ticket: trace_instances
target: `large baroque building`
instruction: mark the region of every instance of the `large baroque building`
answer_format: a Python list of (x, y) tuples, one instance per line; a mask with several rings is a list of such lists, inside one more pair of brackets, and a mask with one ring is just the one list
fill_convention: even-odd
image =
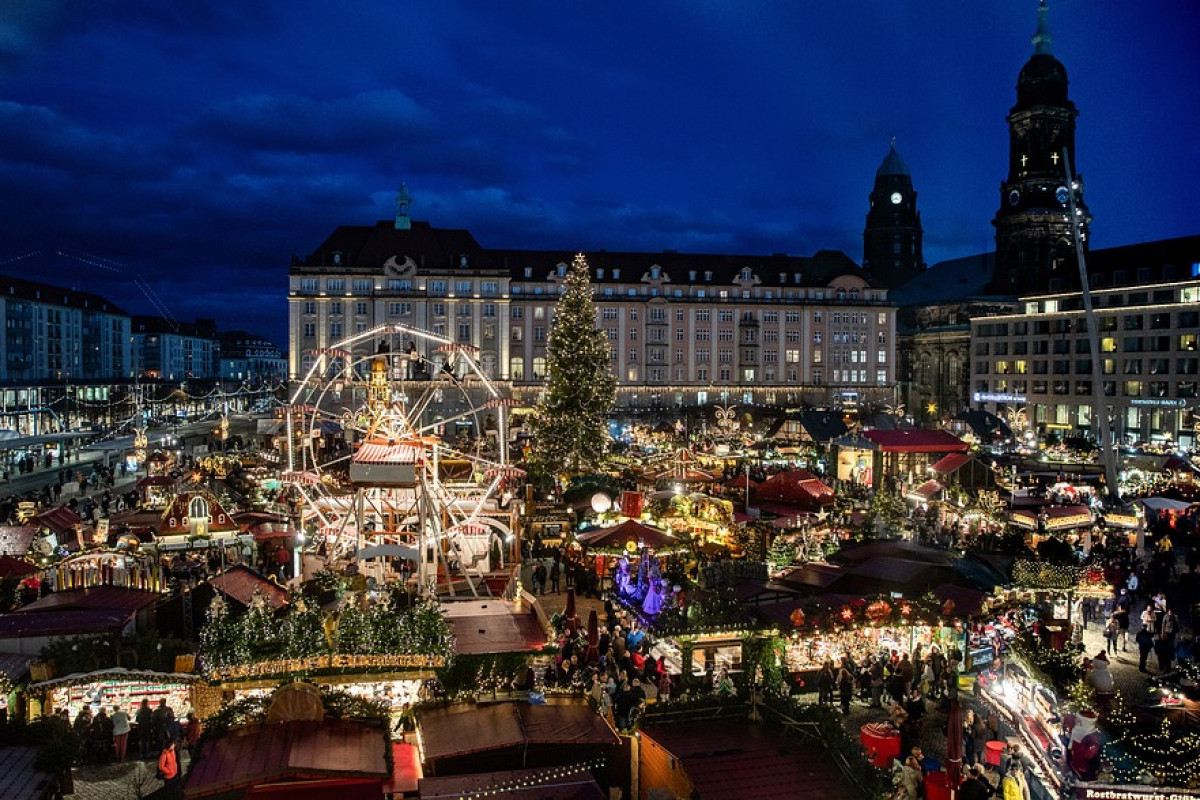
[[(895, 316), (885, 289), (872, 286), (861, 269), (843, 253), (823, 250), (811, 257), (609, 252), (588, 252), (598, 325), (609, 339), (619, 405), (629, 408), (678, 407), (730, 402), (791, 406), (893, 401), (895, 380)], [(310, 256), (293, 260), (289, 277), (289, 378), (303, 380), (315, 369), (336, 372), (344, 355), (330, 350), (346, 339), (389, 322), (428, 332), (477, 349), (481, 366), (490, 377), (508, 384), (515, 395), (531, 402), (545, 377), (546, 341), (572, 252), (483, 249), (467, 231), (439, 228), (408, 218), (408, 193), (402, 189), (396, 218), (369, 226), (340, 226)], [(358, 357), (378, 346), (367, 337), (350, 346)], [(435, 364), (443, 357), (435, 348), (423, 355)]]

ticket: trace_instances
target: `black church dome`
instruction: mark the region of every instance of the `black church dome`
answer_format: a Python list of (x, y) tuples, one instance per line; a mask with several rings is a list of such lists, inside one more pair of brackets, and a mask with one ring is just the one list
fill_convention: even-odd
[(1017, 86), (1017, 109), (1037, 105), (1050, 105), (1069, 106), (1068, 93), (1068, 79), (1065, 67), (1051, 54), (1038, 53), (1032, 56), (1020, 71)]

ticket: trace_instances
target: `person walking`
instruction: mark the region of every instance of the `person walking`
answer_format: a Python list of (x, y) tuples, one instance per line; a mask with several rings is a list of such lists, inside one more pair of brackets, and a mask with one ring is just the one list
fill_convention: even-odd
[(1118, 629), (1118, 637), (1121, 647), (1121, 652), (1127, 652), (1127, 643), (1130, 615), (1131, 599), (1126, 589), (1122, 589), (1116, 604), (1113, 616), (1117, 619)]
[(115, 757), (118, 762), (123, 762), (126, 755), (128, 740), (131, 728), (129, 715), (118, 705), (114, 705), (110, 718), (113, 728), (113, 746)]
[(1104, 636), (1106, 640), (1106, 653), (1115, 655), (1117, 649), (1117, 642), (1120, 632), (1115, 615), (1109, 617), (1105, 625), (1104, 632)]

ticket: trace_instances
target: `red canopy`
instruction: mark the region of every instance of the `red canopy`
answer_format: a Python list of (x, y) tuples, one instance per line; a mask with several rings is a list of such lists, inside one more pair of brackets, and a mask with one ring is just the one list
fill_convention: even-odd
[(0, 557), (0, 578), (13, 577), (21, 577), (36, 572), (38, 568), (33, 564), (25, 560), (8, 555), (4, 555)]
[(971, 456), (965, 453), (951, 453), (938, 461), (930, 467), (931, 471), (935, 473), (946, 475), (953, 473), (964, 465), (970, 460)]
[(834, 504), (834, 492), (810, 472), (806, 470), (791, 470), (773, 475), (758, 486), (756, 492), (759, 501), (787, 503), (809, 508)]
[(877, 445), (884, 452), (913, 453), (938, 453), (965, 452), (969, 449), (967, 444), (946, 431), (937, 430), (905, 429), (903, 430), (872, 430), (864, 432), (863, 436)]
[(673, 537), (665, 531), (647, 526), (634, 520), (628, 520), (617, 526), (579, 533), (575, 537), (580, 543), (590, 547), (617, 548), (625, 548), (627, 543), (631, 541), (638, 547), (648, 547), (659, 549), (675, 544)]

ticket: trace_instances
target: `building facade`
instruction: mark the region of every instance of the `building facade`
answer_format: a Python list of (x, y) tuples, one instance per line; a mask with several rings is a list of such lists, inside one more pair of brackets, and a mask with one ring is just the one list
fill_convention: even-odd
[(277, 345), (261, 336), (243, 331), (227, 331), (219, 334), (221, 378), (227, 381), (245, 381), (254, 384), (272, 384), (287, 381), (287, 357)]
[(199, 320), (194, 324), (179, 323), (159, 317), (139, 317), (133, 319), (133, 347), (137, 376), (171, 382), (189, 379), (212, 379), (220, 377), (220, 346), (212, 320)]
[[(888, 303), (886, 290), (872, 285), (859, 267), (843, 254), (824, 250), (811, 257), (599, 252), (587, 254), (595, 296), (597, 323), (609, 340), (620, 405), (631, 408), (662, 408), (724, 402), (782, 405), (893, 402), (895, 379), (895, 308)], [(508, 385), (516, 396), (532, 402), (545, 376), (546, 344), (558, 296), (574, 253), (484, 249), (465, 230), (441, 229), (407, 218), (407, 201), (395, 221), (338, 228), (311, 256), (293, 261), (289, 277), (289, 378), (303, 380), (318, 362), (335, 372), (343, 355), (338, 343), (388, 322), (423, 330), (476, 349), (485, 374)], [(356, 358), (371, 352), (377, 344), (363, 339), (348, 346)], [(421, 354), (437, 365), (443, 355), (435, 350)]]
[(1015, 313), (978, 317), (971, 321), (972, 375), (972, 402), (1009, 420), (1023, 416), (1036, 433), (1067, 433), (1097, 435), (1098, 421), (1094, 419), (1093, 392), (1100, 391), (1116, 437), (1123, 442), (1175, 442), (1182, 446), (1194, 445), (1200, 400), (1200, 236), (1094, 252), (1096, 271), (1089, 270), (1098, 339), (1102, 387), (1093, 386), (1091, 351), (1081, 292), (1023, 296)]

